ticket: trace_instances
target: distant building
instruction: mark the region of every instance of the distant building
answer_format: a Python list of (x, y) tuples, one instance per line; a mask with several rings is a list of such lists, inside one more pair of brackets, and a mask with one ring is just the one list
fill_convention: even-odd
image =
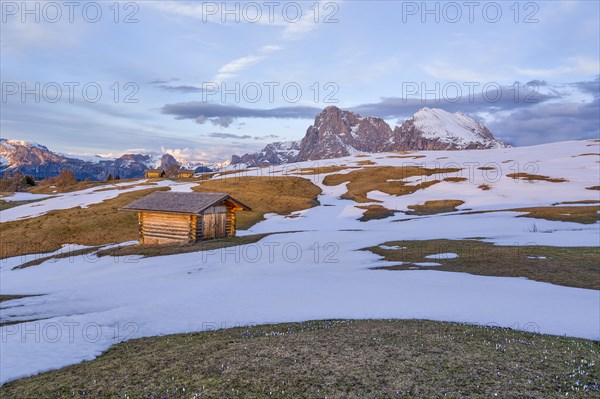
[(177, 173), (177, 177), (180, 178), (192, 178), (194, 175), (194, 171), (190, 170), (188, 170), (180, 169)]
[(145, 178), (160, 178), (165, 177), (165, 171), (161, 169), (148, 169), (146, 170), (145, 171)]
[(122, 208), (122, 210), (138, 212), (140, 236), (140, 244), (191, 243), (203, 240), (236, 236), (236, 211), (251, 211), (250, 207), (224, 193), (212, 192), (203, 193), (197, 192), (172, 192), (156, 191)]

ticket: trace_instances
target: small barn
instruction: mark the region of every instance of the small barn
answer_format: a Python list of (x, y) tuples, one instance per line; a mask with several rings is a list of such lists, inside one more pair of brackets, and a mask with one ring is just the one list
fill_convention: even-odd
[(203, 240), (235, 236), (236, 226), (236, 211), (251, 211), (250, 207), (224, 193), (214, 192), (170, 192), (158, 191), (125, 206), (121, 210), (137, 212), (138, 216), (140, 236), (140, 244), (191, 243)]
[(165, 171), (161, 169), (146, 169), (144, 175), (145, 173), (145, 178), (161, 178), (165, 176)]
[(177, 173), (177, 177), (180, 178), (192, 178), (194, 175), (194, 171), (190, 170), (186, 170), (180, 169)]

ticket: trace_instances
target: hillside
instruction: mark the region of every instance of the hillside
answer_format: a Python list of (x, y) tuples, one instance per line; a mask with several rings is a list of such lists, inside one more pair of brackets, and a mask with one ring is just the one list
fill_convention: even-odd
[[(215, 173), (183, 182), (141, 180), (42, 197), (21, 193), (3, 200), (28, 201), (0, 212), (2, 240), (13, 239), (28, 255), (4, 258), (0, 270), (0, 293), (9, 297), (0, 310), (0, 322), (8, 332), (0, 354), (2, 382), (92, 359), (118, 342), (160, 335), (196, 332), (217, 328), (322, 319), (424, 319), (496, 326), (541, 333), (598, 340), (599, 320), (589, 316), (598, 314), (600, 279), (598, 168), (600, 140), (585, 140), (524, 147), (453, 151), (384, 152), (230, 172)], [(218, 247), (168, 246), (149, 251), (131, 241), (118, 243), (120, 230), (125, 241), (135, 239), (136, 220), (121, 218), (112, 201), (138, 190), (163, 187), (173, 190), (225, 190), (260, 204), (236, 238)], [(89, 239), (94, 237), (85, 221), (112, 222), (113, 230), (100, 245), (68, 234), (71, 224), (49, 223), (50, 219), (60, 221), (60, 212), (76, 216)], [(19, 330), (46, 327), (75, 322), (74, 340), (64, 333), (59, 340), (22, 343)], [(52, 253), (31, 254), (55, 249), (32, 244), (32, 237), (8, 232), (25, 223), (64, 247)], [(88, 322), (97, 326), (101, 338), (89, 340), (83, 328)], [(115, 245), (126, 249), (121, 257), (111, 251)], [(288, 184), (277, 184), (277, 179), (291, 179)], [(267, 181), (263, 188), (256, 181)]]

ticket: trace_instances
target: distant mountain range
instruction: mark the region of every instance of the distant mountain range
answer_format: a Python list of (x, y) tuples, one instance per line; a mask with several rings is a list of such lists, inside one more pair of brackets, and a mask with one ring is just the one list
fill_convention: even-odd
[(331, 106), (324, 109), (315, 119), (314, 124), (309, 127), (304, 138), (298, 142), (280, 142), (269, 144), (260, 152), (232, 157), (232, 164), (244, 164), (248, 166), (260, 166), (312, 160), (336, 158), (363, 152), (370, 153), (415, 150), (453, 150), (498, 148), (507, 147), (507, 144), (497, 140), (485, 126), (461, 113), (450, 113), (441, 109), (422, 108), (410, 119), (392, 129), (383, 119), (371, 116), (363, 117), (355, 113)]
[(117, 158), (89, 157), (83, 159), (53, 152), (43, 145), (19, 140), (0, 139), (0, 171), (11, 171), (18, 170), (37, 179), (41, 179), (58, 175), (61, 169), (67, 168), (72, 170), (78, 179), (105, 180), (109, 176), (124, 178), (142, 178), (146, 169), (167, 169), (175, 166), (202, 172), (207, 172), (230, 164), (249, 167), (281, 164), (293, 162), (336, 158), (364, 152), (370, 153), (415, 150), (455, 150), (501, 148), (508, 145), (494, 138), (493, 134), (483, 125), (461, 113), (450, 113), (440, 109), (422, 108), (410, 119), (392, 129), (383, 119), (371, 116), (363, 117), (355, 113), (332, 106), (326, 108), (317, 116), (301, 141), (269, 143), (261, 152), (232, 156), (231, 161), (220, 164), (202, 165), (179, 162), (171, 155), (125, 154)]
[(191, 168), (199, 172), (211, 171), (211, 167), (196, 165), (184, 164), (179, 162), (170, 154), (155, 155), (141, 154), (125, 154), (117, 158), (89, 157), (82, 159), (53, 152), (43, 145), (26, 141), (16, 140), (0, 139), (0, 171), (11, 171), (18, 170), (24, 174), (33, 176), (37, 179), (41, 179), (55, 176), (59, 174), (61, 170), (66, 168), (72, 170), (78, 179), (105, 180), (110, 176), (124, 178), (136, 178), (143, 177), (145, 169), (168, 169), (174, 165), (180, 168)]

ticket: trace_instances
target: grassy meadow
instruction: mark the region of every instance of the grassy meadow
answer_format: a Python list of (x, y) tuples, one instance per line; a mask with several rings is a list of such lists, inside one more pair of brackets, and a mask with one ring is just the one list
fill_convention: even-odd
[(431, 398), (438, 397), (525, 398), (598, 397), (600, 344), (593, 341), (546, 335), (495, 327), (417, 320), (326, 320), (310, 322), (255, 326), (139, 339), (117, 344), (96, 359), (9, 383), (0, 388), (0, 398), (316, 398)]

